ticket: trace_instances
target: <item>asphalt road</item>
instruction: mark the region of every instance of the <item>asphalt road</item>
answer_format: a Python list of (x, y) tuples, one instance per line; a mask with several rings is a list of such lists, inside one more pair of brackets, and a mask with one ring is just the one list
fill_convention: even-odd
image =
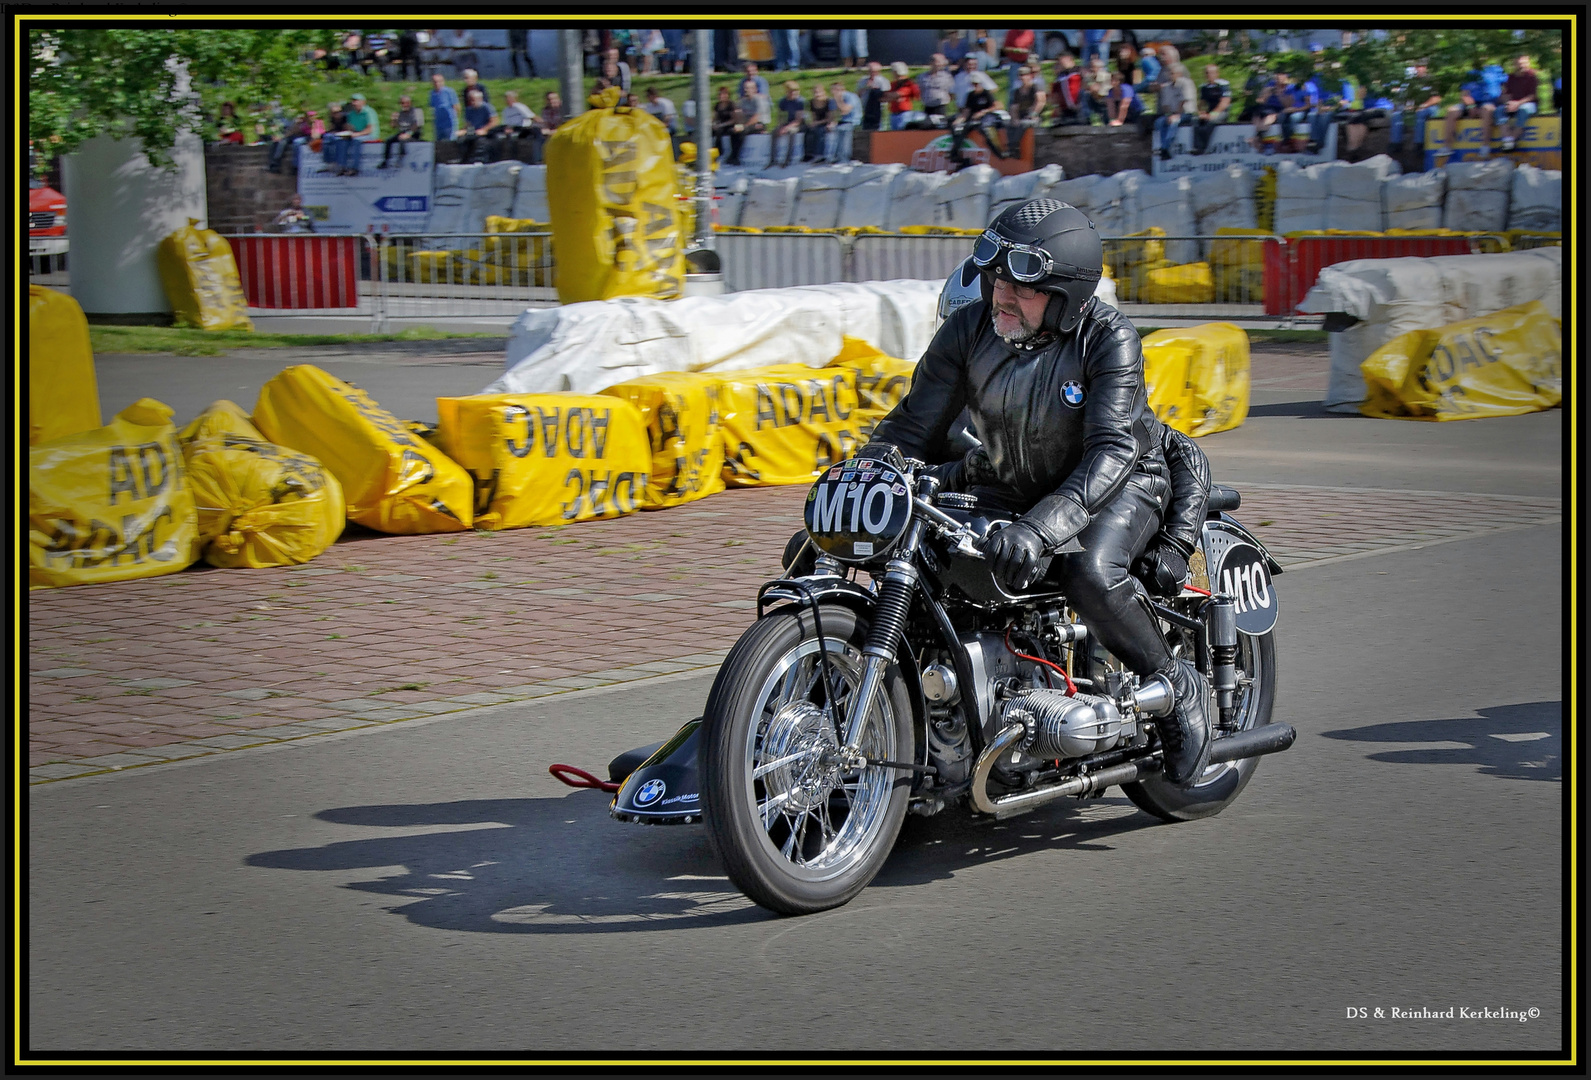
[[(614, 753), (661, 738), (700, 710), (709, 682), (699, 676), (576, 693), (474, 714), (32, 788), (28, 795), (27, 1046), (41, 1052), (653, 1054), (999, 1056), (1182, 1054), (1520, 1054), (1556, 1050), (1563, 1038), (1562, 534), (1550, 525), (1300, 568), (1278, 579), (1280, 684), (1275, 716), (1299, 729), (1297, 745), (1266, 762), (1231, 810), (1198, 824), (1159, 825), (1115, 794), (994, 824), (952, 812), (910, 821), (880, 878), (845, 909), (780, 920), (749, 905), (722, 876), (701, 827), (648, 828), (611, 822), (602, 794), (565, 789), (545, 773), (554, 760), (599, 770)], [(1557, 491), (1562, 413), (1464, 424), (1411, 424), (1318, 416), (1304, 393), (1256, 390), (1257, 414), (1240, 431), (1204, 440), (1221, 480), (1542, 494)], [(1394, 1018), (1391, 1010), (1517, 1010), (1527, 1018)]]

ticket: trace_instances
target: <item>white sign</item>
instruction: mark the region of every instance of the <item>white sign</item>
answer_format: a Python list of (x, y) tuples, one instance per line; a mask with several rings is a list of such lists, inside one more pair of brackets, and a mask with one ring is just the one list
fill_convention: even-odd
[(358, 176), (338, 176), (324, 162), (320, 154), (304, 150), (299, 160), (298, 191), (318, 233), (354, 233), (379, 232), (414, 233), (423, 231), (431, 207), (434, 163), (434, 144), (430, 142), (410, 142), (405, 157), (399, 163), (395, 144), (389, 168), (379, 168), (385, 146), (381, 142), (359, 144), (362, 155)]
[(1236, 163), (1256, 172), (1282, 161), (1290, 161), (1302, 167), (1336, 159), (1337, 127), (1335, 121), (1327, 129), (1326, 140), (1320, 151), (1315, 154), (1282, 152), (1263, 154), (1254, 150), (1255, 128), (1252, 124), (1224, 125), (1216, 127), (1204, 154), (1193, 155), (1193, 128), (1189, 126), (1178, 127), (1173, 138), (1171, 159), (1163, 160), (1158, 153), (1153, 154), (1152, 173), (1159, 178), (1218, 172)]

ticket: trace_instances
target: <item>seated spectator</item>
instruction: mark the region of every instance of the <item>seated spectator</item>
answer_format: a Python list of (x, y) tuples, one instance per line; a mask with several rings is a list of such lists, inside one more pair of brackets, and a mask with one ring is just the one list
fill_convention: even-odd
[(1000, 50), (1001, 59), (1005, 64), (1008, 80), (1007, 106), (1014, 114), (1015, 95), (1020, 83), (1020, 75), (1022, 67), (1031, 67), (1031, 62), (1035, 57), (1036, 32), (1031, 29), (1007, 29)]
[(829, 157), (832, 162), (845, 163), (851, 161), (854, 132), (862, 114), (861, 100), (856, 94), (846, 89), (841, 82), (835, 81), (831, 87), (833, 101), (837, 110), (834, 126), (834, 142)]
[(1407, 71), (1407, 83), (1394, 90), (1395, 103), (1391, 113), (1389, 143), (1394, 151), (1402, 151), (1404, 143), (1405, 111), (1415, 112), (1414, 142), (1417, 149), (1424, 149), (1427, 122), (1441, 111), (1442, 95), (1437, 92), (1428, 74), (1426, 62), (1420, 61)]
[(785, 95), (779, 102), (780, 122), (774, 133), (772, 153), (770, 163), (777, 167), (787, 167), (796, 160), (797, 147), (804, 145), (806, 102), (801, 96), (799, 84), (793, 80), (785, 83)]
[(743, 118), (739, 112), (727, 86), (719, 86), (712, 119), (712, 132), (715, 142), (725, 137), (729, 138), (731, 147), (730, 152), (723, 161), (726, 166), (738, 165), (740, 150), (744, 140), (744, 129)]
[(861, 124), (865, 130), (875, 131), (883, 129), (886, 103), (885, 98), (891, 87), (891, 81), (882, 74), (882, 64), (877, 61), (868, 61), (867, 72), (858, 82), (856, 92), (862, 103), (862, 113)]
[(1136, 90), (1145, 93), (1149, 93), (1160, 84), (1163, 68), (1154, 46), (1145, 48), (1137, 58), (1137, 76), (1134, 80)]
[(749, 78), (756, 83), (757, 93), (766, 97), (771, 94), (770, 86), (766, 78), (760, 75), (758, 63), (751, 61), (746, 61), (742, 81)]
[(891, 67), (894, 78), (887, 96), (890, 113), (890, 130), (903, 130), (921, 110), (922, 96), (916, 81), (911, 78), (908, 66), (903, 62), (896, 61)]
[(953, 90), (957, 110), (964, 108), (968, 95), (973, 88), (980, 86), (993, 93), (998, 89), (992, 78), (979, 69), (977, 56), (973, 53), (963, 58), (962, 67), (953, 77)]
[(282, 172), (282, 160), (288, 149), (292, 149), (292, 166), (294, 175), (298, 172), (301, 147), (310, 142), (313, 137), (311, 119), (311, 114), (301, 113), (288, 124), (281, 136), (273, 141), (267, 171), (278, 173)]
[(278, 231), (285, 233), (302, 233), (313, 232), (313, 220), (304, 208), (301, 195), (295, 191), (290, 197), (288, 206), (275, 217), (274, 224)]
[(766, 132), (772, 123), (772, 104), (767, 94), (758, 90), (756, 82), (750, 78), (744, 78), (740, 84), (740, 95), (737, 105), (745, 116), (745, 134), (757, 134)]
[(816, 160), (828, 160), (829, 149), (827, 145), (837, 122), (838, 109), (820, 82), (812, 87), (812, 94), (808, 101), (808, 123), (805, 135), (803, 162), (812, 162)]
[(1141, 80), (1142, 74), (1137, 65), (1137, 53), (1134, 47), (1126, 42), (1122, 42), (1118, 48), (1116, 64), (1116, 69), (1122, 76), (1124, 83), (1135, 87)]
[(1053, 106), (1054, 126), (1088, 125), (1089, 121), (1089, 96), (1083, 72), (1076, 67), (1074, 58), (1068, 52), (1058, 59), (1056, 76), (1050, 88), (1050, 102)]
[(245, 141), (234, 103), (226, 100), (220, 107), (216, 122), (216, 133), (217, 141), (223, 143), (241, 144)]
[(1005, 117), (996, 110), (995, 92), (982, 85), (976, 85), (969, 92), (964, 105), (951, 125), (952, 139), (949, 155), (956, 171), (972, 163), (965, 155), (964, 149), (973, 130), (981, 130), (990, 149), (1000, 158), (1008, 158), (1013, 155), (1006, 147), (1003, 131)]
[(1504, 151), (1513, 151), (1517, 141), (1522, 135), (1524, 126), (1538, 111), (1539, 76), (1532, 68), (1530, 58), (1524, 54), (1516, 58), (1514, 71), (1506, 80), (1501, 101), (1502, 135), (1501, 144)]
[(1025, 66), (1019, 69), (1016, 76), (1015, 89), (1008, 111), (1011, 123), (1022, 126), (1036, 126), (1048, 102), (1045, 90), (1035, 80), (1033, 68)]
[(464, 133), (461, 140), (460, 162), (466, 164), (484, 160), (488, 153), (489, 145), (487, 141), (494, 137), (494, 133), (500, 124), (497, 112), (485, 99), (479, 87), (469, 87), (466, 92), (466, 104), (464, 110)]
[(1449, 107), (1445, 120), (1443, 148), (1435, 152), (1436, 164), (1440, 167), (1451, 157), (1456, 139), (1458, 122), (1462, 119), (1479, 119), (1482, 125), (1481, 147), (1477, 154), (1480, 159), (1489, 157), (1492, 138), (1494, 117), (1497, 107), (1495, 98), (1487, 98), (1490, 91), (1482, 68), (1478, 67), (1470, 72), (1468, 78), (1460, 87), (1460, 104)]
[(1196, 107), (1197, 96), (1185, 66), (1175, 60), (1164, 70), (1168, 78), (1162, 82), (1158, 98), (1159, 112), (1154, 123), (1154, 134), (1161, 160), (1169, 160), (1172, 155), (1172, 148), (1177, 128), (1190, 119), (1189, 113)]
[(952, 66), (959, 66), (969, 50), (970, 44), (959, 30), (947, 30), (940, 43), (938, 55), (943, 56), (946, 62), (947, 69)]
[(1142, 112), (1142, 105), (1132, 85), (1124, 79), (1123, 73), (1118, 69), (1110, 72), (1111, 88), (1107, 96), (1107, 126), (1121, 126), (1130, 121), (1136, 122)]
[(490, 98), (487, 86), (479, 81), (477, 71), (471, 67), (463, 70), (463, 96), (467, 104), (468, 95), (470, 90), (479, 90), (483, 103), (490, 105)]
[(351, 99), (352, 108), (346, 111), (347, 129), (353, 139), (345, 152), (343, 176), (359, 176), (363, 146), (368, 143), (379, 142), (379, 121), (374, 109), (369, 106), (363, 93), (355, 93)]
[(647, 100), (642, 109), (655, 117), (664, 124), (671, 138), (680, 136), (682, 132), (677, 108), (671, 99), (660, 94), (656, 86), (648, 86), (646, 92)]
[(1108, 101), (1112, 85), (1109, 71), (1103, 58), (1096, 56), (1089, 61), (1088, 69), (1084, 75), (1085, 99), (1090, 122), (1096, 117), (1100, 118), (1102, 123), (1108, 118)]
[(1232, 100), (1229, 80), (1221, 79), (1219, 68), (1214, 64), (1205, 66), (1204, 73), (1207, 80), (1199, 87), (1193, 151), (1196, 155), (1205, 153), (1215, 128), (1227, 122)]
[(1242, 123), (1252, 122), (1261, 112), (1260, 103), (1267, 93), (1272, 81), (1267, 71), (1263, 59), (1255, 59), (1252, 63), (1252, 70), (1244, 86), (1245, 104), (1237, 115), (1237, 122)]
[(348, 122), (341, 102), (330, 102), (324, 132), (321, 143), (322, 162), (332, 174), (340, 176), (345, 174), (348, 152), (353, 143), (352, 135), (348, 128)]
[(408, 142), (422, 139), (423, 121), (423, 114), (420, 109), (414, 106), (409, 94), (400, 95), (398, 111), (391, 115), (394, 133), (385, 140), (384, 153), (379, 169), (388, 169), (394, 145), (398, 147), (398, 162), (401, 164), (405, 158)]
[(537, 127), (543, 137), (548, 137), (555, 129), (561, 125), (563, 118), (563, 110), (560, 93), (555, 92), (547, 92), (544, 101), (544, 109), (536, 121)]
[(936, 53), (931, 57), (929, 69), (919, 76), (918, 83), (923, 111), (926, 116), (944, 116), (954, 96), (954, 77), (949, 69), (949, 61), (944, 53)]

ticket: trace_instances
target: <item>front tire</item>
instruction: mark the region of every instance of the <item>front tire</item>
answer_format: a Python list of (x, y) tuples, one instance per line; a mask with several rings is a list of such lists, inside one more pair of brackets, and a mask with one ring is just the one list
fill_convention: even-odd
[[(702, 729), (702, 800), (706, 829), (731, 881), (756, 903), (780, 914), (806, 914), (846, 904), (874, 878), (891, 851), (908, 807), (911, 773), (878, 765), (844, 771), (825, 756), (841, 742), (831, 717), (823, 715), (826, 701), (818, 639), (811, 611), (792, 607), (774, 612), (751, 627), (730, 652), (710, 692)], [(897, 667), (890, 666), (867, 717), (859, 745), (870, 759), (909, 760), (913, 753), (911, 700)], [(832, 676), (835, 711), (843, 730), (861, 674), (866, 623), (846, 607), (823, 605), (819, 611)]]
[[(1139, 808), (1166, 821), (1189, 821), (1218, 814), (1234, 801), (1252, 777), (1260, 759), (1252, 757), (1210, 766), (1196, 784), (1183, 788), (1157, 778), (1122, 785), (1123, 792)], [(1273, 631), (1258, 637), (1239, 633), (1238, 663), (1239, 688), (1236, 706), (1236, 728), (1239, 732), (1271, 723), (1277, 674)], [(1217, 715), (1212, 694), (1207, 700), (1208, 715), (1214, 720)]]

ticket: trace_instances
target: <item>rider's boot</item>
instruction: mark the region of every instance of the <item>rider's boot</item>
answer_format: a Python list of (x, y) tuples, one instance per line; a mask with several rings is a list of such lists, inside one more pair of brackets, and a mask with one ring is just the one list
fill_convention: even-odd
[(1175, 704), (1171, 714), (1154, 719), (1163, 749), (1164, 776), (1171, 783), (1185, 788), (1202, 776), (1209, 763), (1211, 740), (1206, 708), (1207, 686), (1204, 678), (1189, 660), (1174, 660), (1156, 674), (1166, 679), (1172, 688)]

